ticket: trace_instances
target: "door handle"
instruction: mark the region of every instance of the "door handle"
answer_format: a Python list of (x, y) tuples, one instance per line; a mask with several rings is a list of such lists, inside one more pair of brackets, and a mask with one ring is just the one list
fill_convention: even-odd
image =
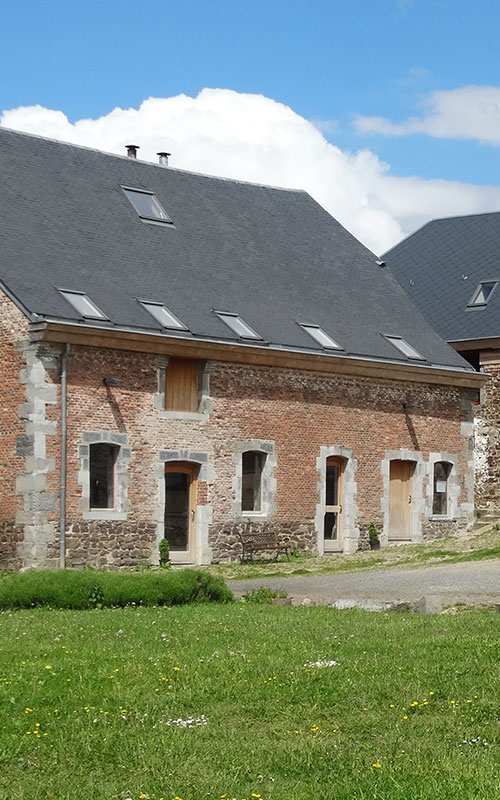
[(191, 511), (191, 521), (194, 521), (195, 519), (195, 511), (193, 508)]
[(408, 503), (411, 504), (412, 500), (412, 498), (411, 493), (408, 497)]
[(339, 513), (342, 514), (343, 510), (343, 509), (342, 505), (339, 505)]

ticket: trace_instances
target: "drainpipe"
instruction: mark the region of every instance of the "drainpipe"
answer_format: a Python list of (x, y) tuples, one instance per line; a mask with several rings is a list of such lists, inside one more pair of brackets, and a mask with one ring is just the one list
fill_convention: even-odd
[(59, 529), (60, 540), (59, 541), (59, 566), (61, 569), (65, 568), (66, 562), (66, 503), (67, 449), (67, 358), (70, 348), (70, 344), (65, 344), (61, 359), (61, 438), (60, 461), (60, 506)]

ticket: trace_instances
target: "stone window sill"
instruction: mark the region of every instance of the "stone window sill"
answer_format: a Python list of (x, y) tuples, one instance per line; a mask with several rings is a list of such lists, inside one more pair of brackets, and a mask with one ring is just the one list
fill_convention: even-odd
[(181, 420), (187, 420), (194, 421), (205, 422), (209, 420), (209, 413), (193, 412), (172, 411), (164, 410), (159, 411), (160, 418), (164, 419)]
[(456, 518), (445, 515), (433, 515), (428, 518), (430, 522), (455, 522)]
[(99, 510), (92, 510), (83, 512), (83, 519), (87, 521), (97, 520), (102, 521), (125, 521), (128, 515), (124, 512), (119, 512), (115, 510), (97, 509)]

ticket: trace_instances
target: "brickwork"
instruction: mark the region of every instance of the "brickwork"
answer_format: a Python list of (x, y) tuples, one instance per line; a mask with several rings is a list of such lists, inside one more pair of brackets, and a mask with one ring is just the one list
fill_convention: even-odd
[[(461, 525), (469, 524), (472, 499), (470, 482), (469, 401), (466, 390), (443, 386), (341, 376), (294, 370), (210, 362), (210, 413), (191, 418), (183, 414), (163, 416), (158, 410), (159, 382), (164, 366), (158, 356), (72, 345), (68, 356), (67, 539), (67, 564), (77, 566), (86, 563), (113, 568), (141, 561), (156, 561), (163, 506), (161, 491), (165, 465), (170, 452), (198, 464), (200, 482), (197, 500), (197, 536), (207, 538), (196, 546), (197, 561), (219, 561), (238, 557), (240, 550), (235, 535), (239, 525), (272, 526), (284, 540), (314, 552), (320, 549), (320, 491), (325, 453), (343, 452), (349, 467), (349, 506), (345, 511), (351, 531), (349, 548), (364, 545), (368, 524), (373, 521), (382, 531), (384, 483), (381, 466), (387, 452), (405, 450), (420, 453), (424, 466), (432, 453), (446, 451), (455, 457), (459, 490), (455, 508)], [(53, 565), (57, 557), (60, 426), (60, 404), (58, 352), (46, 353), (41, 345), (32, 345), (25, 358), (33, 359), (25, 391), (37, 399), (39, 416), (36, 434), (45, 449), (41, 485), (18, 486), (30, 499), (21, 520), (33, 540), (39, 523), (41, 545), (33, 552), (17, 548), (17, 562), (12, 555), (12, 565)], [(101, 432), (107, 440), (127, 441), (128, 474), (127, 501), (118, 519), (85, 519), (84, 443)], [(273, 448), (272, 518), (243, 520), (234, 513), (238, 504), (236, 466), (243, 447), (257, 440)], [(422, 473), (422, 532), (425, 537), (451, 528), (447, 521), (426, 524), (431, 515), (427, 504), (429, 475), (426, 467)], [(26, 458), (11, 463), (17, 475), (28, 475)], [(31, 436), (16, 416), (12, 425), (17, 435)], [(402, 402), (418, 403), (418, 407), (404, 413)], [(104, 386), (104, 376), (120, 381)], [(23, 395), (12, 377), (13, 392)]]

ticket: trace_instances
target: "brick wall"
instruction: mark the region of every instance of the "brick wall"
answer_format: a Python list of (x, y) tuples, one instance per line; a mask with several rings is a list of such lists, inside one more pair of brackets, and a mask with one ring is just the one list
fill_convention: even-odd
[[(465, 512), (457, 524), (462, 527), (471, 508), (468, 391), (450, 387), (356, 378), (282, 369), (220, 363), (210, 365), (210, 393), (214, 409), (207, 419), (169, 419), (154, 407), (158, 389), (158, 356), (72, 345), (68, 358), (67, 563), (74, 566), (90, 563), (111, 568), (156, 558), (158, 526), (162, 513), (160, 485), (168, 452), (189, 451), (201, 465), (198, 505), (208, 511), (200, 516), (209, 533), (205, 549), (214, 560), (237, 557), (239, 550), (236, 530), (251, 523), (234, 515), (235, 454), (240, 443), (258, 439), (275, 444), (273, 516), (250, 524), (270, 526), (286, 540), (312, 550), (317, 548), (318, 462), (321, 447), (340, 446), (351, 449), (356, 463), (355, 477), (356, 487), (353, 522), (363, 544), (370, 521), (383, 530), (382, 499), (384, 488), (381, 466), (388, 450), (419, 451), (426, 463), (430, 453), (445, 451), (456, 455), (462, 485), (459, 501)], [(97, 520), (86, 518), (81, 476), (83, 433), (101, 431), (125, 435), (130, 449), (128, 497), (129, 506), (124, 519)], [(44, 551), (35, 565), (56, 564), (58, 548), (58, 509), (50, 499), (58, 495), (60, 414), (59, 371), (45, 360), (44, 381), (58, 390), (45, 409), (46, 463)], [(12, 446), (20, 423), (15, 420), (7, 447), (13, 470), (25, 469), (12, 459)], [(439, 520), (430, 525), (422, 518), (422, 535), (440, 536)], [(17, 413), (19, 390), (12, 378), (16, 400), (7, 416)], [(405, 400), (420, 404), (406, 414), (401, 407)], [(117, 378), (121, 382), (105, 387), (103, 376)], [(429, 478), (424, 476), (422, 490), (425, 495)], [(10, 493), (10, 505), (18, 503)]]

